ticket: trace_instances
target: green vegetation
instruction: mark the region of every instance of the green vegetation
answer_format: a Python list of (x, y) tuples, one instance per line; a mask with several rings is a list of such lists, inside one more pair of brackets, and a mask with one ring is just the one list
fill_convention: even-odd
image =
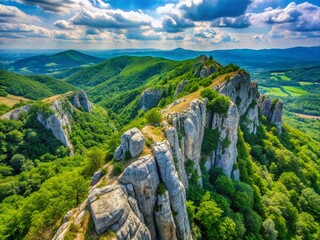
[(202, 152), (206, 154), (210, 154), (211, 153), (215, 150), (216, 150), (219, 140), (219, 132), (217, 128), (213, 130), (213, 129), (206, 127), (204, 130), (204, 138), (202, 146)]
[(215, 90), (211, 89), (203, 89), (205, 90), (201, 91), (200, 95), (205, 98), (208, 98), (208, 109), (212, 110), (214, 112), (221, 114), (226, 113), (229, 108), (230, 104), (230, 98), (229, 98), (226, 96), (219, 95)]
[(166, 188), (164, 184), (162, 183), (161, 182), (158, 186), (157, 190), (157, 194), (160, 195), (164, 195), (166, 191)]
[(162, 116), (160, 112), (156, 109), (155, 108), (150, 110), (145, 114), (145, 118), (146, 118), (148, 124), (153, 125), (158, 125), (160, 124), (162, 120)]
[(124, 170), (124, 165), (121, 163), (115, 163), (113, 167), (113, 174), (116, 176), (120, 175)]
[(49, 97), (56, 94), (60, 94), (65, 93), (69, 91), (76, 91), (77, 88), (69, 84), (57, 79), (48, 76), (42, 75), (35, 75), (25, 76), (13, 73), (6, 71), (0, 71), (0, 89), (4, 92), (12, 94), (18, 96), (22, 96), (32, 100), (39, 99)]
[(95, 57), (73, 50), (69, 50), (67, 51), (61, 52), (51, 55), (41, 55), (27, 58), (19, 60), (13, 63), (9, 66), (9, 70), (11, 70), (22, 73), (31, 73), (44, 74), (51, 73), (64, 70), (73, 67), (79, 67), (83, 65), (93, 64), (99, 63), (104, 60), (96, 57)]

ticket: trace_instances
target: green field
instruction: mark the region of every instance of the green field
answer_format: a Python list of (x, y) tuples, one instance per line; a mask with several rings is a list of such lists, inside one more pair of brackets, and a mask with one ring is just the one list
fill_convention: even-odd
[(259, 87), (260, 91), (264, 94), (275, 97), (287, 97), (288, 95), (287, 93), (283, 92), (280, 88), (274, 87)]
[(300, 85), (303, 86), (313, 85), (315, 83), (311, 82), (299, 82)]
[(299, 96), (303, 95), (308, 94), (308, 92), (304, 90), (300, 87), (296, 86), (285, 86), (283, 87), (290, 95), (296, 97), (294, 96)]

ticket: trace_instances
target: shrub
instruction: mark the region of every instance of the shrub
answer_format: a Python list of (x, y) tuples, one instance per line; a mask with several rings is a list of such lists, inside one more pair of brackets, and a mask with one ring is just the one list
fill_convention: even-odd
[(205, 89), (200, 92), (201, 97), (206, 98), (210, 101), (215, 98), (219, 96), (219, 95), (215, 90), (208, 88)]
[(218, 143), (219, 137), (219, 133), (218, 129), (214, 129), (214, 130), (210, 128), (206, 127), (205, 130), (204, 134), (204, 138), (202, 146), (202, 150), (205, 154), (209, 154), (213, 151), (216, 150)]
[(121, 174), (124, 170), (124, 165), (121, 163), (115, 163), (113, 167), (113, 174), (116, 175), (116, 176)]
[(225, 113), (228, 111), (230, 104), (230, 99), (226, 96), (220, 96), (216, 98), (215, 98), (209, 102), (208, 106), (211, 110), (220, 114)]
[(160, 112), (156, 109), (155, 108), (151, 110), (146, 113), (145, 117), (147, 121), (148, 124), (152, 125), (156, 125), (160, 124), (162, 120), (162, 116)]
[(235, 192), (235, 188), (233, 183), (231, 179), (224, 175), (222, 175), (218, 177), (215, 183), (216, 190), (220, 193), (226, 196), (232, 197), (233, 196)]
[(226, 138), (222, 140), (222, 148), (224, 149), (228, 147), (231, 143), (231, 142), (226, 136)]
[(162, 183), (161, 182), (158, 186), (157, 190), (157, 194), (160, 195), (164, 195), (166, 190), (166, 188), (164, 184)]

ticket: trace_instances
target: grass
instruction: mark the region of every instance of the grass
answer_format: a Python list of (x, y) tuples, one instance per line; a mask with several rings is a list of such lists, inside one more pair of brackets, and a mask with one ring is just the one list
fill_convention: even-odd
[(315, 83), (311, 82), (300, 82), (298, 83), (302, 86), (307, 86), (312, 85)]
[(20, 102), (21, 101), (27, 101), (31, 100), (20, 96), (16, 96), (9, 94), (5, 97), (1, 97), (0, 95), (0, 104), (4, 104), (10, 107), (11, 107), (16, 104)]
[(296, 86), (285, 86), (283, 87), (291, 96), (295, 96), (294, 97), (303, 95), (308, 94), (308, 92), (304, 90), (300, 87)]
[(259, 89), (262, 93), (270, 96), (279, 97), (287, 97), (288, 95), (288, 94), (283, 92), (280, 88), (274, 87), (259, 87)]

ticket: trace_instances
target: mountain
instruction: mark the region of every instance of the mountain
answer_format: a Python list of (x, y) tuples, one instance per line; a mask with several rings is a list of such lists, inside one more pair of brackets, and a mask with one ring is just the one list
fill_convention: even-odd
[(86, 65), (95, 64), (104, 61), (103, 59), (85, 54), (78, 51), (72, 50), (68, 50), (51, 55), (42, 55), (30, 57), (18, 60), (13, 63), (9, 65), (9, 70), (10, 70), (22, 73), (52, 73), (73, 67), (78, 67)]
[(26, 98), (34, 100), (51, 96), (57, 94), (65, 93), (65, 92), (77, 90), (78, 88), (67, 83), (49, 76), (43, 75), (32, 75), (26, 76), (14, 73), (8, 71), (0, 70), (0, 88), (1, 92), (5, 95), (8, 93), (13, 95), (26, 97)]
[[(223, 66), (212, 58), (203, 56), (183, 61), (176, 61), (150, 57), (124, 57), (111, 59), (97, 65), (83, 68), (64, 80), (87, 89), (89, 98), (84, 91), (75, 91), (53, 96), (10, 111), (0, 118), (0, 222), (0, 237), (4, 239), (209, 239), (315, 239), (319, 238), (320, 174), (320, 144), (309, 136), (287, 125), (282, 117), (287, 105), (280, 99), (272, 99), (260, 93), (257, 83), (252, 81), (249, 73), (233, 64)], [(277, 78), (287, 80), (289, 72), (282, 72)], [(291, 75), (292, 79), (305, 73), (300, 70)]]

